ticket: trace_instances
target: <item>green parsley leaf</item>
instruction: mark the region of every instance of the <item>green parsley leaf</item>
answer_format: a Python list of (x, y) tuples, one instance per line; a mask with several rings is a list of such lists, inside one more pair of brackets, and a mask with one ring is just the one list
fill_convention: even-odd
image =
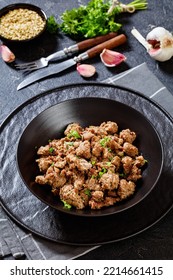
[(100, 177), (107, 172), (107, 169), (106, 168), (102, 168), (102, 169), (99, 173), (99, 177)]
[[(90, 0), (87, 5), (82, 5), (77, 8), (74, 8), (70, 10), (66, 10), (61, 16), (62, 23), (60, 25), (61, 30), (68, 35), (78, 39), (81, 38), (90, 38), (98, 36), (107, 34), (110, 32), (117, 32), (121, 28), (122, 24), (115, 22), (116, 16), (124, 12), (128, 12), (128, 9), (124, 9), (119, 1), (115, 2), (108, 0)], [(129, 8), (131, 14), (134, 7), (133, 12), (137, 10), (145, 10), (147, 7), (147, 0), (135, 0), (123, 7)]]
[(110, 137), (105, 137), (101, 139), (100, 142), (101, 146), (104, 147), (105, 147), (110, 140)]
[(66, 136), (69, 138), (73, 137), (77, 139), (80, 139), (81, 137), (81, 135), (75, 130), (71, 130), (69, 134)]
[(98, 0), (92, 0), (85, 6), (81, 6), (77, 8), (73, 8), (72, 10), (67, 10), (60, 16), (63, 22), (59, 25), (63, 32), (73, 37), (84, 38), (90, 38), (95, 37), (100, 35), (104, 35), (110, 32), (115, 32), (121, 28), (121, 24), (114, 22), (115, 9), (117, 11), (120, 9), (115, 8), (113, 13), (109, 14), (108, 13), (110, 6), (108, 1)]
[(91, 162), (92, 165), (95, 165), (96, 163), (95, 159), (94, 161), (93, 159)]
[(49, 150), (50, 153), (53, 153), (55, 149), (52, 147), (50, 147)]
[(71, 209), (72, 206), (65, 201), (64, 200), (60, 200), (63, 202), (65, 208), (70, 209)]
[(55, 17), (53, 15), (51, 16), (47, 19), (47, 28), (48, 32), (52, 34), (56, 34), (58, 32), (59, 26), (59, 25), (56, 21)]
[(91, 195), (91, 191), (88, 189), (87, 189), (83, 192), (90, 197)]

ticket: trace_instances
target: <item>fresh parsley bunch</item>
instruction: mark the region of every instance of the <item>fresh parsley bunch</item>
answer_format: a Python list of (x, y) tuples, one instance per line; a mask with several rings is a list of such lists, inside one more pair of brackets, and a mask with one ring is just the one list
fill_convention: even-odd
[(108, 10), (110, 7), (109, 3), (107, 2), (104, 3), (103, 0), (91, 0), (88, 4), (87, 6), (81, 6), (78, 8), (74, 8), (71, 10), (67, 10), (62, 14), (61, 18), (63, 21), (61, 25), (60, 26), (63, 32), (71, 36), (76, 37), (84, 37), (89, 38), (97, 36), (106, 34), (110, 32), (116, 32), (121, 26), (121, 24), (117, 23), (114, 21), (115, 15), (116, 14), (118, 13), (118, 9), (114, 9), (114, 11), (110, 14), (108, 14)]
[(122, 25), (120, 23), (116, 23), (115, 20), (116, 16), (123, 12), (127, 12), (129, 11), (123, 8), (128, 7), (134, 7), (134, 10), (146, 9), (146, 4), (147, 6), (146, 0), (136, 0), (126, 5), (124, 5), (117, 1), (113, 0), (92, 0), (85, 6), (81, 6), (77, 8), (73, 8), (72, 10), (66, 10), (61, 16), (62, 22), (60, 25), (61, 30), (68, 35), (75, 38), (90, 38), (95, 37), (100, 35), (104, 35), (110, 32), (116, 32), (120, 29)]

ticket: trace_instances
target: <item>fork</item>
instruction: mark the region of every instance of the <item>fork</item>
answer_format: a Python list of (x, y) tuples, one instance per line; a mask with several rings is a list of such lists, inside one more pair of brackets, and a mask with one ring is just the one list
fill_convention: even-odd
[(49, 62), (51, 61), (55, 61), (55, 59), (58, 59), (67, 58), (69, 54), (70, 55), (72, 54), (96, 45), (108, 40), (118, 35), (116, 34), (118, 33), (111, 32), (111, 33), (93, 38), (82, 41), (76, 44), (64, 49), (54, 53), (46, 57), (43, 57), (37, 60), (27, 63), (19, 64), (15, 64), (15, 68), (20, 70), (27, 71), (31, 71), (43, 68), (47, 66), (48, 66)]

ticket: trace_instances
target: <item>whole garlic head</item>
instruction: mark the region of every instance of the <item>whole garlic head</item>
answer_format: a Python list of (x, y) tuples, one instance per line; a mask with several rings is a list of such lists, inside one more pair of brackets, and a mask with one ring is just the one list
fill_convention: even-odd
[(148, 52), (152, 58), (161, 62), (169, 60), (173, 55), (173, 36), (169, 31), (162, 27), (156, 27), (150, 32), (148, 34), (146, 38), (147, 41), (151, 46), (148, 51)]

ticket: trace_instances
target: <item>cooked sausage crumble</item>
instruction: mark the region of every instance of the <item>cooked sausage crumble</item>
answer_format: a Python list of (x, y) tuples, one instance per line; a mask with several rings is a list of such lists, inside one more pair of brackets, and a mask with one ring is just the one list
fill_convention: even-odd
[(119, 132), (117, 123), (110, 121), (100, 123), (100, 126), (91, 126), (83, 128), (77, 123), (73, 123), (68, 125), (64, 132), (65, 137), (59, 139), (55, 139), (49, 142), (46, 146), (42, 146), (38, 149), (37, 153), (39, 157), (36, 161), (42, 174), (36, 177), (35, 182), (42, 185), (47, 184), (51, 186), (52, 192), (67, 206), (72, 206), (78, 209), (82, 209), (89, 207), (92, 209), (99, 209), (110, 206), (127, 198), (134, 194), (136, 186), (136, 182), (142, 177), (142, 168), (146, 161), (143, 156), (139, 153), (138, 149), (134, 144), (137, 134), (129, 129), (124, 129)]

